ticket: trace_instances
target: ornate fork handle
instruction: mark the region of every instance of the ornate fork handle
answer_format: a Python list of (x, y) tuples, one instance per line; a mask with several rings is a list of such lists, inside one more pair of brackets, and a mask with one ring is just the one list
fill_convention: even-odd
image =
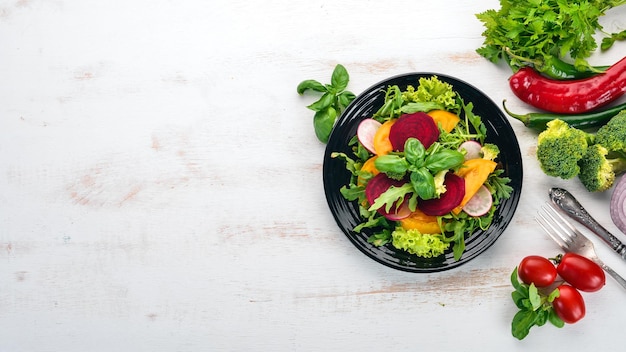
[(551, 200), (571, 217), (579, 222), (595, 233), (615, 251), (622, 259), (626, 260), (626, 246), (595, 220), (584, 208), (571, 193), (566, 190), (559, 188), (552, 188), (550, 191), (550, 196)]
[(602, 267), (602, 269), (616, 280), (622, 287), (626, 288), (626, 280), (617, 273), (611, 268), (605, 264), (599, 259), (594, 259), (593, 261), (597, 264)]

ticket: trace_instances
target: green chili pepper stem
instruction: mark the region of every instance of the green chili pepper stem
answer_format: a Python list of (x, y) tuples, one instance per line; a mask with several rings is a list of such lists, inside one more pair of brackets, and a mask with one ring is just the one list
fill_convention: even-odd
[(506, 99), (502, 103), (505, 112), (510, 116), (522, 122), (525, 126), (542, 132), (546, 127), (547, 123), (555, 119), (559, 119), (567, 123), (571, 126), (581, 129), (595, 128), (606, 124), (610, 119), (621, 111), (626, 109), (626, 102), (600, 111), (595, 111), (590, 113), (566, 115), (560, 114), (538, 112), (523, 114), (516, 114), (508, 110), (505, 105)]
[[(604, 72), (611, 66), (591, 66), (584, 70), (580, 70), (573, 65), (555, 56), (550, 56), (548, 60), (526, 58), (515, 54), (509, 48), (505, 48), (504, 51), (507, 56), (527, 63), (547, 77), (560, 80), (578, 79), (587, 78)], [(510, 60), (507, 60), (510, 66)]]

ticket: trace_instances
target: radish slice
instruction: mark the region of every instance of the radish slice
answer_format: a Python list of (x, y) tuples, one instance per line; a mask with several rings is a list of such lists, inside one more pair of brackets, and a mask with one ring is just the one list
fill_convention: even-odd
[(379, 122), (371, 118), (367, 118), (360, 122), (357, 129), (357, 137), (360, 143), (371, 153), (376, 154), (374, 146), (374, 137), (377, 131), (382, 124)]
[(610, 207), (610, 214), (613, 222), (622, 232), (626, 234), (626, 177), (622, 176), (620, 180), (616, 184), (611, 198)]
[(460, 151), (465, 150), (466, 152), (464, 159), (465, 160), (476, 159), (481, 158), (481, 149), (482, 147), (480, 143), (476, 141), (471, 140), (469, 141), (464, 142), (459, 146), (458, 150)]
[(409, 202), (405, 200), (400, 206), (400, 207), (395, 210), (395, 212), (384, 213), (386, 212), (383, 211), (383, 215), (388, 219), (392, 221), (398, 221), (404, 219), (408, 217), (412, 214), (412, 212), (409, 207)]
[(462, 209), (469, 215), (477, 217), (486, 214), (491, 208), (493, 201), (491, 193), (486, 186), (482, 185), (472, 198), (468, 201)]

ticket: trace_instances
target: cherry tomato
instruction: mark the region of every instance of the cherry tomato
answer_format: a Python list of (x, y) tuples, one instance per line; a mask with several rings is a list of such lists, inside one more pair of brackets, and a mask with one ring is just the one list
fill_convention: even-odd
[(567, 282), (577, 289), (586, 292), (594, 292), (600, 290), (605, 284), (606, 277), (602, 268), (591, 260), (583, 256), (573, 253), (565, 253), (557, 267), (558, 274)]
[(518, 274), (524, 283), (529, 284), (534, 283), (536, 287), (545, 287), (551, 285), (555, 280), (557, 276), (557, 271), (553, 263), (543, 257), (534, 255), (523, 258), (518, 267)]
[(552, 303), (555, 312), (565, 323), (572, 324), (578, 321), (584, 317), (586, 312), (585, 305), (583, 298), (579, 291), (575, 288), (567, 284), (563, 284), (558, 287), (560, 294)]

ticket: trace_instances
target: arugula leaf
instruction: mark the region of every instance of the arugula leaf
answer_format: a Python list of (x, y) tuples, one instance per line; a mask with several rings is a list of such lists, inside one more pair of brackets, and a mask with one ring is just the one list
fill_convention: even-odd
[(368, 210), (373, 211), (381, 208), (384, 206), (386, 211), (390, 211), (391, 207), (398, 204), (402, 202), (405, 196), (410, 193), (414, 192), (413, 187), (409, 184), (405, 184), (399, 187), (392, 186), (380, 195)]

